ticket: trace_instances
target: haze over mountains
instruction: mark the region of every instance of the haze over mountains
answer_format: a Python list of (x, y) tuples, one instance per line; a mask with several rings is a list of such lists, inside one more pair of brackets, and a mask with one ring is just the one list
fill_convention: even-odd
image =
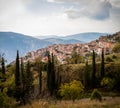
[(108, 33), (95, 33), (95, 32), (75, 34), (76, 35), (63, 36), (65, 37), (61, 36), (44, 36), (43, 38), (43, 36), (35, 38), (33, 38), (33, 37), (21, 34), (12, 32), (0, 32), (0, 53), (5, 53), (5, 58), (7, 59), (8, 63), (9, 63), (14, 60), (15, 60), (16, 55), (16, 51), (19, 50), (20, 54), (20, 56), (22, 56), (26, 53), (30, 51), (36, 50), (42, 48), (46, 47), (50, 45), (57, 44), (69, 44), (80, 43), (89, 42), (93, 40), (97, 39), (101, 36), (103, 36), (107, 34)]
[(84, 42), (89, 42), (93, 40), (97, 39), (101, 36), (103, 36), (107, 35), (107, 33), (103, 33), (93, 32), (87, 32), (83, 33), (76, 34), (64, 36), (57, 36), (55, 35), (51, 36), (53, 35), (47, 36), (37, 36), (36, 38), (40, 39), (44, 39), (49, 41), (50, 40), (51, 42), (51, 39), (54, 40), (52, 39), (56, 40), (54, 39), (58, 40), (60, 39), (61, 40), (65, 40), (63, 41), (67, 40), (66, 41), (70, 40), (74, 40)]

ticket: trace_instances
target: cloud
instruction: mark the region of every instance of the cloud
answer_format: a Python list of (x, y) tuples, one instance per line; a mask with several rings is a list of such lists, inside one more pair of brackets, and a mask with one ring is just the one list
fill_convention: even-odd
[(111, 4), (115, 7), (116, 7), (120, 8), (120, 0), (110, 0)]
[[(86, 17), (97, 20), (105, 20), (109, 18), (110, 16), (110, 14), (112, 7), (111, 1), (110, 3), (108, 0), (90, 0), (92, 1), (88, 0), (50, 0), (48, 1), (55, 2), (69, 3), (73, 3), (72, 4), (75, 8), (66, 10), (65, 13), (67, 14), (68, 18), (72, 18), (76, 19), (74, 18)], [(77, 7), (73, 5), (77, 5), (75, 4), (79, 5)]]
[(83, 3), (88, 1), (85, 0), (47, 0), (48, 2), (52, 2), (65, 3), (65, 2), (68, 3), (80, 3), (78, 2)]
[(120, 0), (70, 0), (0, 0), (0, 31), (9, 31), (20, 32), (20, 33), (36, 35), (41, 34), (55, 34), (60, 35), (71, 34), (80, 32), (91, 31), (111, 32), (120, 30), (120, 26), (119, 22), (120, 16), (120, 7), (119, 3)]
[(93, 3), (93, 1), (89, 7), (85, 9), (87, 11), (84, 11), (88, 14), (85, 14), (89, 16), (88, 17), (99, 20), (104, 20), (109, 18), (110, 16), (110, 12), (112, 8), (112, 7), (111, 3), (106, 0), (102, 1), (96, 1), (96, 3)]
[[(103, 2), (99, 1), (93, 1), (95, 2), (91, 2), (88, 6), (85, 6), (85, 7), (81, 9), (76, 9), (78, 10), (74, 13), (79, 14), (78, 17), (84, 16), (90, 18), (97, 20), (104, 20), (110, 17), (110, 11), (112, 7), (112, 5), (107, 1), (101, 1)], [(68, 16), (69, 18), (69, 15)]]

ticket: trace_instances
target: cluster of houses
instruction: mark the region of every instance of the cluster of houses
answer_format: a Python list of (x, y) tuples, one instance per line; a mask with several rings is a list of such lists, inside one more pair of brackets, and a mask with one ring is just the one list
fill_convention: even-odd
[(40, 57), (41, 59), (42, 57), (42, 61), (45, 62), (48, 60), (47, 55), (47, 51), (49, 51), (51, 55), (52, 52), (57, 58), (59, 62), (63, 64), (67, 62), (65, 61), (67, 57), (71, 57), (71, 54), (73, 50), (73, 48), (76, 48), (76, 52), (79, 54), (83, 55), (84, 57), (87, 53), (91, 53), (94, 50), (99, 56), (101, 53), (102, 48), (104, 48), (104, 53), (106, 54), (110, 54), (115, 43), (116, 42), (110, 41), (105, 41), (107, 40), (103, 37), (102, 37), (97, 40), (87, 43), (81, 44), (82, 43), (70, 44), (55, 44), (51, 46), (49, 46), (45, 48), (40, 49), (36, 51), (32, 51), (27, 53), (23, 58), (24, 62), (29, 61), (27, 60), (32, 61), (36, 60), (35, 59)]

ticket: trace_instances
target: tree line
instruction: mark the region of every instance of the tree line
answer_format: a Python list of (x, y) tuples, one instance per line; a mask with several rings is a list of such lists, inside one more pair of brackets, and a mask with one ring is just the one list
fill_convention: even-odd
[[(84, 68), (83, 81), (80, 81), (80, 79), (77, 83), (76, 81), (70, 82), (64, 82), (63, 79), (64, 74), (62, 73), (61, 66), (64, 66), (62, 65), (57, 63), (57, 61), (55, 55), (50, 53), (48, 50), (47, 54), (48, 62), (46, 63), (44, 63), (40, 60), (42, 59), (37, 59), (34, 65), (35, 65), (36, 69), (37, 69), (39, 82), (38, 87), (39, 85), (39, 90), (38, 97), (42, 98), (43, 92), (44, 92), (42, 87), (45, 82), (43, 82), (43, 71), (47, 72), (46, 73), (46, 89), (47, 93), (50, 97), (54, 97), (59, 99), (64, 97), (66, 92), (66, 90), (70, 89), (71, 94), (67, 95), (74, 100), (79, 95), (75, 94), (76, 93), (80, 93), (79, 89), (80, 90), (83, 91), (83, 89), (86, 91), (96, 88), (103, 87), (103, 88), (106, 87), (109, 89), (113, 89), (113, 85), (114, 86), (119, 89), (118, 84), (120, 81), (120, 80), (115, 80), (119, 77), (119, 73), (117, 78), (116, 79), (112, 79), (111, 73), (107, 74), (106, 74), (104, 58), (104, 49), (102, 49), (101, 56), (100, 71), (100, 75), (98, 78), (97, 72), (96, 65), (97, 67), (96, 59), (96, 55), (94, 50), (93, 49), (92, 56), (92, 64), (91, 64), (88, 63), (90, 62), (86, 59)], [(22, 58), (19, 57), (19, 51), (17, 51), (16, 59), (15, 63), (14, 78), (14, 82), (13, 87), (11, 92), (9, 89), (7, 93), (8, 97), (11, 93), (14, 95), (12, 95), (20, 105), (21, 104), (31, 103), (32, 95), (34, 93), (35, 87), (34, 80), (35, 82), (35, 77), (31, 68), (32, 67), (32, 63), (29, 61), (26, 62), (28, 63), (24, 63)], [(6, 78), (5, 60), (3, 56), (2, 56), (0, 60), (1, 64), (0, 82), (0, 93), (3, 93), (5, 87), (3, 86), (7, 79)], [(77, 59), (74, 57), (79, 57), (77, 56), (73, 56), (73, 58), (75, 58), (75, 63), (78, 64)], [(89, 67), (91, 65), (92, 69), (92, 72), (90, 73)], [(65, 85), (63, 84), (66, 83)]]

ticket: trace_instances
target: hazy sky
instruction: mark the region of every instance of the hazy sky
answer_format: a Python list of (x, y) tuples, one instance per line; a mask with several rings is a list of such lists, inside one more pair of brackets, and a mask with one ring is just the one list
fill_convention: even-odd
[(0, 31), (10, 31), (17, 32), (29, 35), (65, 35), (78, 33), (83, 32), (115, 32), (120, 31), (120, 0), (0, 0)]

